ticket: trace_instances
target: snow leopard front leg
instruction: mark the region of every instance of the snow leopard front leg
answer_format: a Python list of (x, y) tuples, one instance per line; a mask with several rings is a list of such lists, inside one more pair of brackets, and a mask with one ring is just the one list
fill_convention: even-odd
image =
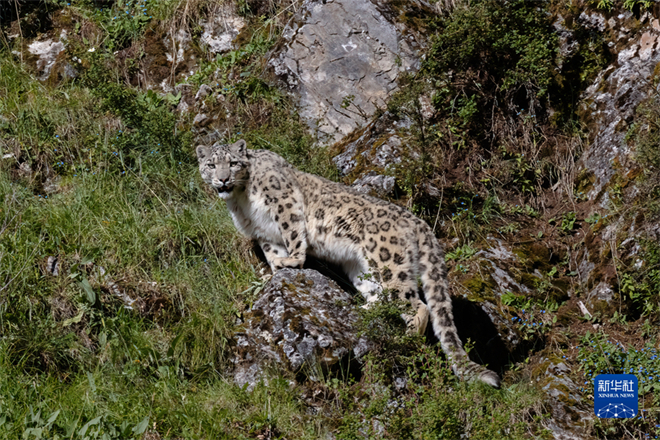
[(274, 272), (283, 267), (281, 264), (275, 265), (275, 260), (284, 258), (288, 256), (288, 253), (286, 247), (261, 238), (260, 237), (257, 241), (264, 254), (271, 269)]
[[(277, 223), (284, 247), (272, 247), (273, 251), (277, 250), (277, 255), (271, 255), (269, 262), (273, 270), (278, 270), (285, 267), (296, 268), (302, 268), (305, 261), (308, 244), (303, 202), (304, 198), (300, 190), (296, 187), (296, 183), (290, 181), (291, 177), (272, 171), (263, 178), (269, 183), (263, 190), (265, 200), (270, 209), (272, 218)], [(282, 250), (287, 251), (282, 254)]]

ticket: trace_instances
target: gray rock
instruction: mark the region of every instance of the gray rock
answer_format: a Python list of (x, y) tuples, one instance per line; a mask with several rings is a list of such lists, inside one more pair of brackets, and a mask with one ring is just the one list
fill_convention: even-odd
[(572, 31), (566, 28), (564, 19), (562, 15), (558, 14), (557, 18), (553, 24), (553, 27), (559, 39), (559, 55), (560, 55), (557, 68), (561, 69), (563, 61), (574, 55), (579, 49), (579, 42), (574, 37)]
[(200, 39), (203, 46), (211, 53), (215, 54), (228, 52), (236, 48), (234, 42), (235, 39), (246, 25), (245, 20), (237, 14), (236, 7), (234, 2), (226, 2), (216, 6), (209, 16), (207, 20), (202, 20), (200, 23), (204, 30)]
[[(398, 133), (407, 129), (409, 121), (405, 120), (395, 119), (388, 111), (378, 118), (372, 121), (359, 133), (359, 137), (345, 146), (343, 152), (333, 158), (334, 163), (343, 175), (348, 175), (353, 171), (360, 161), (372, 168), (355, 181), (354, 186), (365, 192), (369, 192), (369, 188), (375, 189), (378, 194), (382, 195), (391, 192), (394, 187), (395, 179), (383, 176), (375, 177), (386, 172), (390, 166), (401, 163), (401, 152), (403, 143)], [(377, 167), (378, 171), (372, 169)]]
[(402, 144), (401, 138), (396, 135), (390, 135), (381, 146), (376, 149), (373, 159), (374, 164), (384, 169), (393, 164), (397, 164), (401, 162), (400, 151)]
[(317, 133), (320, 140), (330, 143), (338, 141), (355, 129), (365, 125), (378, 108), (384, 108), (389, 97), (396, 88), (399, 75), (404, 72), (416, 71), (419, 67), (419, 49), (422, 45), (412, 32), (406, 32), (405, 27), (395, 21), (396, 13), (388, 13), (386, 5), (365, 0), (338, 0), (332, 1), (306, 0), (296, 19), (285, 28), (283, 35), (285, 42), (281, 50), (272, 57), (269, 62), (278, 76), (299, 95), (301, 110), (300, 114)]
[(570, 368), (558, 359), (547, 359), (535, 370), (540, 373), (536, 378), (546, 395), (546, 401), (549, 406), (552, 417), (548, 420), (547, 425), (556, 440), (579, 440), (592, 438), (589, 434), (591, 425), (595, 417), (593, 413), (593, 404), (583, 401), (581, 394), (577, 385), (569, 376)]
[(47, 194), (52, 194), (57, 193), (60, 189), (61, 178), (57, 176), (49, 178), (44, 182), (43, 187), (43, 191)]
[(211, 121), (210, 117), (206, 114), (202, 113), (198, 113), (195, 117), (193, 121), (193, 125), (195, 126), (202, 127), (209, 124)]
[(185, 59), (185, 51), (190, 48), (190, 43), (192, 40), (190, 35), (185, 29), (180, 29), (175, 33), (168, 33), (167, 37), (163, 41), (168, 51), (166, 54), (166, 59), (171, 63), (176, 65)]
[(49, 275), (54, 276), (59, 276), (60, 266), (59, 256), (49, 256), (47, 257), (46, 266), (46, 271)]
[(39, 80), (44, 81), (49, 78), (51, 71), (57, 60), (60, 53), (65, 50), (65, 45), (60, 41), (53, 41), (51, 38), (44, 41), (35, 41), (28, 46), (28, 51), (32, 54), (38, 56), (37, 64), (37, 68), (41, 74)]
[(336, 156), (332, 159), (335, 164), (343, 176), (347, 175), (354, 169), (357, 164), (356, 155), (357, 151), (357, 147), (361, 140), (368, 139), (370, 133), (366, 132), (356, 141), (349, 144), (342, 153)]
[(67, 63), (66, 63), (63, 68), (63, 75), (69, 78), (74, 78), (78, 77), (78, 72), (71, 64)]
[[(625, 140), (625, 135), (639, 104), (648, 98), (655, 91), (651, 84), (655, 67), (660, 61), (660, 22), (654, 18), (634, 36), (624, 32), (617, 38), (620, 42), (615, 46), (619, 48), (616, 62), (600, 73), (592, 85), (588, 87), (583, 96), (583, 114), (589, 122), (590, 130), (596, 134), (592, 142), (584, 152), (580, 162), (581, 168), (594, 176), (594, 183), (588, 194), (590, 199), (599, 201), (603, 208), (609, 208), (609, 199), (604, 191), (612, 178), (617, 172), (625, 175), (631, 168), (632, 162), (631, 149)], [(588, 25), (601, 30), (606, 29), (621, 31), (623, 24), (631, 16), (624, 14), (607, 22), (601, 22), (599, 14), (587, 15), (583, 13), (580, 17)], [(613, 167), (612, 163), (618, 163), (619, 167)]]
[(194, 104), (194, 98), (192, 92), (192, 85), (184, 83), (183, 84), (179, 84), (173, 89), (175, 95), (181, 94), (181, 98), (177, 106), (176, 111), (180, 113), (185, 113), (189, 112), (191, 108)]
[(606, 301), (609, 303), (613, 300), (615, 293), (609, 283), (604, 282), (600, 282), (587, 296), (587, 301), (592, 299), (596, 299)]
[(187, 113), (189, 110), (189, 105), (185, 100), (181, 100), (177, 106), (176, 111), (180, 113)]
[(525, 294), (530, 294), (530, 289), (526, 286), (516, 281), (515, 276), (510, 271), (515, 268), (518, 259), (515, 254), (511, 251), (503, 241), (489, 237), (490, 248), (477, 252), (474, 256), (482, 258), (485, 263), (482, 267), (488, 267), (486, 264), (490, 266), (489, 274), (495, 282), (496, 287), (494, 293), (500, 296), (508, 292), (513, 292)]
[(351, 186), (359, 192), (366, 194), (374, 192), (379, 196), (383, 196), (392, 193), (395, 186), (396, 181), (393, 176), (386, 176), (380, 175), (373, 171), (372, 171), (355, 181)]
[[(266, 285), (261, 296), (246, 314), (242, 328), (235, 336), (234, 380), (241, 385), (247, 384), (250, 389), (262, 378), (269, 367), (276, 366), (279, 371), (288, 371), (295, 374), (302, 372), (312, 380), (317, 379), (319, 370), (324, 370), (350, 356), (363, 356), (368, 350), (368, 343), (358, 341), (355, 326), (358, 316), (351, 302), (350, 295), (338, 287), (335, 282), (313, 270), (284, 269), (277, 272)], [(350, 355), (355, 346), (356, 354)]]
[(590, 13), (582, 12), (579, 17), (578, 20), (583, 26), (603, 32), (606, 26), (606, 21), (605, 17), (601, 14), (597, 12)]
[(28, 177), (32, 176), (33, 171), (31, 165), (27, 162), (21, 162), (19, 166), (19, 175), (23, 176), (24, 177)]
[[(166, 50), (165, 56), (170, 65), (171, 72), (177, 73), (181, 71), (181, 75), (184, 81), (195, 72), (193, 70), (197, 68), (194, 59), (195, 57), (191, 49), (192, 36), (184, 29), (179, 29), (176, 31), (170, 31), (163, 40)], [(167, 86), (169, 80), (164, 82), (161, 86)], [(178, 74), (177, 81), (180, 81)], [(162, 87), (165, 91), (167, 87)]]
[(198, 100), (206, 98), (207, 96), (213, 92), (213, 90), (209, 85), (203, 84), (199, 89), (195, 96), (195, 100), (198, 101)]

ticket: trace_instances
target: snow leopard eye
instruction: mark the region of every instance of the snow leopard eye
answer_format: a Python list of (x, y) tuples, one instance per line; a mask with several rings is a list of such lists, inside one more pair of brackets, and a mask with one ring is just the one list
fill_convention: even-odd
[(215, 164), (210, 164), (207, 166), (211, 169), (215, 169)]

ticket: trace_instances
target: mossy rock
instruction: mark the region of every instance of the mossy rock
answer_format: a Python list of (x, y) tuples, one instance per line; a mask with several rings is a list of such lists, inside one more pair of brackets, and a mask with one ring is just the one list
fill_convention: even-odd
[(350, 355), (358, 341), (356, 324), (358, 316), (349, 294), (338, 287), (335, 282), (312, 270), (283, 269), (277, 272), (264, 288), (261, 296), (246, 314), (243, 323), (234, 337), (234, 363), (236, 367), (235, 380), (242, 385), (248, 383), (252, 387), (262, 377), (257, 372), (268, 371), (271, 367), (297, 377), (301, 377), (327, 370)]
[(486, 300), (495, 301), (497, 297), (496, 290), (497, 286), (494, 280), (489, 276), (485, 279), (481, 274), (481, 270), (474, 275), (459, 282), (470, 292), (468, 299), (480, 302)]

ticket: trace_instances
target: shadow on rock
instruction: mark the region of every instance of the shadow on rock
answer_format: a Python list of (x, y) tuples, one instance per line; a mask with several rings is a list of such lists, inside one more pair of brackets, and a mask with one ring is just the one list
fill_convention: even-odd
[(511, 352), (500, 336), (496, 327), (489, 316), (480, 305), (466, 299), (458, 297), (453, 297), (452, 300), (454, 318), (460, 339), (465, 346), (468, 342), (468, 340), (473, 342), (474, 346), (469, 355), (475, 362), (486, 365), (491, 369), (501, 374), (505, 369), (511, 360)]

